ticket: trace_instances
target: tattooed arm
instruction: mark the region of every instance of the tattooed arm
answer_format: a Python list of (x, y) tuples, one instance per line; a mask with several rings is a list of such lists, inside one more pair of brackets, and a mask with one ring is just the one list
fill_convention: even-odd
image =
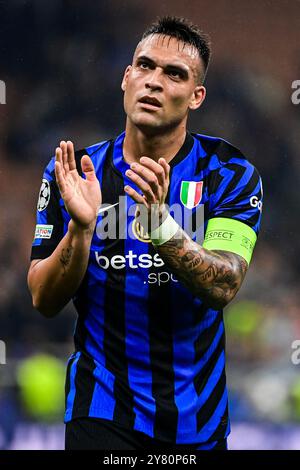
[[(179, 227), (173, 238), (163, 244), (156, 247), (160, 256), (181, 282), (194, 294), (202, 299), (212, 308), (220, 309), (233, 299), (241, 285), (247, 270), (248, 265), (244, 259), (238, 255), (225, 251), (218, 250), (212, 251), (204, 248), (191, 240), (189, 236)], [(148, 218), (147, 230), (151, 224), (154, 213), (158, 219), (168, 216), (165, 212), (164, 205), (169, 185), (170, 166), (162, 157), (156, 162), (147, 157), (142, 157), (139, 163), (131, 164), (131, 169), (126, 171), (127, 177), (135, 183), (143, 193), (143, 197), (132, 186), (126, 185), (124, 190), (141, 208), (146, 207)]]
[(248, 266), (246, 261), (238, 255), (227, 251), (216, 250), (212, 251), (204, 248), (191, 240), (189, 236), (179, 227), (178, 231), (172, 239), (157, 248), (159, 254), (171, 270), (177, 277), (194, 295), (199, 297), (205, 301), (209, 307), (220, 309), (227, 305), (234, 297), (239, 289), (245, 276)]
[(28, 275), (28, 285), (32, 295), (33, 305), (42, 314), (47, 317), (53, 317), (67, 304), (74, 294), (79, 286), (85, 274), (88, 262), (91, 241), (93, 234), (93, 227), (84, 229), (79, 227), (70, 220), (68, 231), (54, 251), (48, 258), (40, 260), (32, 260)]

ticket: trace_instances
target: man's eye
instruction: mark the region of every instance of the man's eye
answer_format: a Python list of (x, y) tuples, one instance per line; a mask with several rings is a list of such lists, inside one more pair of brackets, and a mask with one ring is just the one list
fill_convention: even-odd
[(139, 65), (140, 68), (144, 69), (148, 69), (149, 68), (149, 64), (145, 62), (141, 62)]
[(177, 79), (181, 78), (181, 76), (180, 72), (176, 71), (169, 71), (169, 76), (171, 76), (173, 78), (177, 78)]

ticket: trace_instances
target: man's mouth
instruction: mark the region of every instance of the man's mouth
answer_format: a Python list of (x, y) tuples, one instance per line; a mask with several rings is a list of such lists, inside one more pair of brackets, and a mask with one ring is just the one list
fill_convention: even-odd
[(147, 96), (145, 96), (138, 100), (138, 102), (144, 104), (149, 105), (149, 107), (159, 108), (163, 106), (162, 105), (160, 102), (160, 101), (153, 97)]

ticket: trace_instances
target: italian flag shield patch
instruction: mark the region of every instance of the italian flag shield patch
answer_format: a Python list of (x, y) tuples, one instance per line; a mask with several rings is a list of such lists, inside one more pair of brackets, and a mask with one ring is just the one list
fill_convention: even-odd
[(182, 181), (181, 184), (180, 199), (183, 204), (189, 209), (191, 209), (195, 207), (200, 203), (202, 195), (203, 181), (198, 182), (190, 181)]

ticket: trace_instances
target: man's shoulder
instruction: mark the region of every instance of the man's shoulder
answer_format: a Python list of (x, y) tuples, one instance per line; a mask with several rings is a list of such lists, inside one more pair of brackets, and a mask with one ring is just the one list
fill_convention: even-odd
[[(193, 136), (199, 144), (200, 148), (200, 156), (197, 162), (197, 171), (202, 170), (205, 176), (209, 177), (210, 192), (217, 194), (220, 186), (222, 193), (227, 194), (232, 191), (232, 193), (239, 192), (244, 188), (249, 192), (257, 191), (262, 188), (261, 177), (257, 169), (245, 156), (238, 148), (229, 142), (222, 138), (209, 136), (201, 134), (193, 134)], [(223, 190), (226, 185), (226, 191)]]
[[(90, 156), (92, 160), (98, 160), (101, 155), (104, 156), (110, 144), (114, 139), (106, 139), (108, 140), (103, 140), (88, 146), (80, 148), (75, 151), (75, 155), (76, 167), (79, 172), (81, 172), (81, 157), (86, 154)], [(51, 158), (47, 165), (46, 165), (44, 173), (44, 177), (49, 181), (54, 180), (55, 178), (55, 155), (51, 157)]]
[(75, 151), (75, 158), (77, 171), (82, 175), (81, 164), (81, 159), (83, 155), (88, 155), (91, 159), (94, 165), (96, 173), (103, 164), (108, 154), (108, 150), (111, 144), (115, 139), (111, 138), (112, 139), (103, 140), (83, 148)]
[(209, 157), (215, 157), (219, 160), (221, 165), (229, 162), (234, 159), (238, 159), (248, 161), (246, 157), (242, 151), (237, 147), (230, 142), (224, 139), (224, 138), (196, 133), (192, 133), (193, 136), (199, 144), (202, 150), (202, 156)]
[(114, 139), (110, 139), (102, 140), (98, 142), (88, 146), (75, 152), (76, 155), (83, 154), (88, 154), (91, 158), (94, 156), (105, 152), (110, 144)]

